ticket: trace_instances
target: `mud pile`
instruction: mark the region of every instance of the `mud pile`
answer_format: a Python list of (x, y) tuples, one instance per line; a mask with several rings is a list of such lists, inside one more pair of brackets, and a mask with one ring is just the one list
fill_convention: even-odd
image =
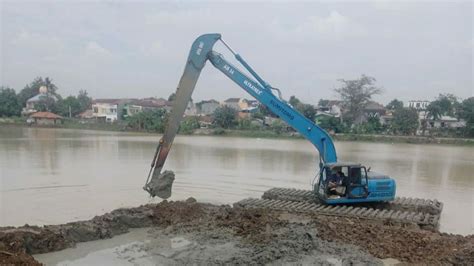
[(32, 256), (23, 252), (9, 252), (2, 250), (0, 250), (0, 265), (41, 265), (40, 263), (35, 260)]
[(349, 243), (363, 248), (376, 257), (383, 258), (396, 258), (401, 261), (415, 263), (423, 262), (424, 263), (433, 264), (441, 261), (445, 263), (458, 264), (463, 262), (468, 265), (474, 265), (474, 235), (464, 237), (460, 235), (455, 235), (411, 228), (402, 228), (388, 225), (383, 225), (356, 220), (335, 217), (329, 221), (325, 221), (328, 219), (314, 219), (314, 225), (319, 229), (318, 234), (321, 238), (342, 243)]
[[(194, 250), (183, 256), (175, 258), (174, 263), (220, 264), (236, 264), (295, 263), (315, 264), (328, 263), (330, 258), (344, 264), (381, 264), (380, 258), (394, 258), (402, 262), (432, 264), (457, 264), (474, 265), (474, 236), (462, 236), (422, 230), (418, 228), (397, 226), (387, 222), (379, 223), (355, 219), (321, 216), (256, 209), (245, 209), (199, 203), (191, 198), (186, 201), (166, 202), (127, 209), (119, 209), (90, 220), (42, 227), (26, 226), (15, 228), (0, 228), (0, 264), (14, 264), (35, 262), (29, 255), (54, 251), (72, 247), (79, 242), (108, 238), (127, 232), (131, 228), (150, 227), (160, 233), (176, 236), (186, 235), (196, 243), (196, 247), (204, 248), (198, 252)], [(217, 251), (216, 247), (227, 247)]]

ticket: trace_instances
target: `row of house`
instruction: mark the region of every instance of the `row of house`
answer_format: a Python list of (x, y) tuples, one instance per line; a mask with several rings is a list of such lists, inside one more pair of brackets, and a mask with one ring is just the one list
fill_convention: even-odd
[[(428, 119), (428, 118), (426, 109), (430, 102), (425, 100), (411, 100), (406, 107), (416, 109), (421, 128), (422, 121), (427, 121), (427, 129), (434, 128), (460, 128), (465, 127), (466, 123), (464, 120), (458, 120), (457, 118), (449, 116), (441, 116), (438, 120)], [(380, 123), (383, 125), (390, 123), (393, 118), (393, 110), (386, 109), (383, 105), (376, 102), (369, 102), (367, 106), (365, 107), (361, 116), (356, 119), (355, 123), (358, 124), (365, 122), (371, 117), (379, 118)], [(334, 100), (330, 100), (323, 106), (317, 106), (317, 116), (330, 116), (342, 119), (343, 108), (341, 101)]]
[[(162, 98), (147, 98), (143, 99), (95, 99), (92, 103), (91, 109), (85, 112), (80, 115), (81, 118), (93, 118), (107, 122), (113, 122), (136, 114), (144, 111), (151, 110), (163, 109), (169, 112), (172, 107), (172, 103)], [(189, 102), (185, 112), (185, 116), (210, 116), (219, 106), (228, 106), (238, 111), (240, 116), (244, 116), (256, 110), (259, 102), (242, 98), (230, 98), (222, 102), (219, 102), (213, 99), (209, 100), (205, 100), (197, 103)]]
[(97, 99), (93, 100), (92, 104), (91, 109), (86, 111), (78, 116), (82, 118), (94, 118), (101, 121), (108, 122), (113, 122), (136, 114), (144, 111), (151, 110), (163, 109), (170, 112), (172, 106), (170, 102), (162, 98), (152, 98), (136, 99), (131, 98), (119, 99)]
[(250, 100), (243, 98), (229, 98), (222, 102), (219, 102), (213, 99), (209, 100), (206, 100), (196, 103), (196, 115), (211, 115), (218, 107), (223, 106), (227, 106), (236, 110), (241, 113), (250, 113), (256, 111), (258, 108), (258, 101), (254, 100)]
[[(172, 107), (172, 103), (162, 98), (147, 98), (143, 99), (97, 99), (93, 101), (92, 109), (80, 115), (83, 118), (94, 118), (108, 122), (117, 121), (143, 111), (157, 109), (163, 109), (169, 112)], [(213, 99), (209, 100), (204, 100), (197, 103), (189, 102), (185, 112), (185, 116), (210, 116), (219, 106), (227, 106), (236, 110), (240, 118), (249, 117), (251, 113), (258, 110), (258, 101), (241, 98), (229, 98), (221, 102)], [(372, 101), (364, 108), (363, 113), (360, 117), (356, 118), (355, 124), (366, 122), (371, 117), (377, 117), (382, 125), (390, 123), (393, 118), (393, 111), (387, 109), (381, 104)], [(337, 100), (330, 100), (323, 106), (316, 106), (317, 116), (331, 116), (342, 119), (342, 115), (343, 111), (342, 102)], [(443, 116), (435, 121), (428, 121), (428, 128), (459, 128), (465, 126), (465, 122), (449, 116)], [(430, 102), (426, 101), (415, 101), (408, 101), (408, 107), (416, 109), (419, 115), (419, 120), (422, 121), (426, 119), (426, 108)]]
[[(122, 99), (94, 99), (91, 108), (78, 116), (87, 120), (92, 118), (101, 121), (108, 122), (112, 122), (123, 119), (144, 111), (162, 109), (168, 112), (171, 111), (172, 103), (162, 98), (156, 98), (152, 97), (141, 99), (128, 98)], [(185, 111), (185, 116), (199, 116), (200, 120), (207, 121), (217, 108), (221, 106), (227, 106), (236, 110), (240, 118), (249, 117), (252, 112), (258, 111), (258, 101), (241, 98), (229, 98), (221, 102), (214, 100), (215, 99), (201, 101), (195, 104), (190, 100)], [(426, 109), (430, 101), (422, 100), (413, 100), (408, 102), (408, 107), (417, 110), (420, 123), (426, 120), (428, 129), (433, 128), (460, 128), (465, 126), (465, 121), (449, 116), (442, 116), (436, 120), (431, 120), (427, 118)], [(63, 118), (50, 113), (37, 113), (34, 106), (47, 97), (57, 100), (54, 96), (49, 95), (46, 87), (42, 86), (39, 90), (39, 94), (27, 100), (26, 105), (23, 109), (22, 113), (29, 116), (37, 123), (42, 120), (45, 123), (58, 123)], [(378, 118), (382, 125), (390, 123), (393, 118), (393, 112), (377, 102), (370, 102), (364, 109), (362, 115), (356, 118), (355, 123), (358, 124), (365, 122), (372, 117)], [(330, 116), (338, 118), (342, 120), (343, 108), (342, 102), (337, 100), (330, 100), (316, 107), (317, 112), (316, 117), (326, 116)]]

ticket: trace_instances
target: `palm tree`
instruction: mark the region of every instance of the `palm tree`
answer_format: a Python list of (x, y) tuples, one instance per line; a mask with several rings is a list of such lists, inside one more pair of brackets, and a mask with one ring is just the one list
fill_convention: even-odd
[(430, 119), (434, 121), (438, 120), (441, 118), (442, 114), (442, 109), (438, 101), (432, 101), (427, 107), (425, 112), (423, 121), (421, 121), (422, 131), (422, 135), (425, 135), (425, 132), (427, 127), (428, 121), (426, 120)]
[(442, 109), (439, 105), (437, 101), (433, 101), (435, 102), (431, 102), (427, 107), (426, 114), (427, 114), (427, 118), (429, 118), (433, 120), (438, 120), (441, 118), (442, 114)]
[(49, 95), (53, 95), (57, 98), (55, 99), (61, 99), (61, 96), (56, 92), (58, 88), (52, 81), (52, 79), (48, 77), (47, 76), (44, 80), (44, 86), (46, 86), (47, 90)]

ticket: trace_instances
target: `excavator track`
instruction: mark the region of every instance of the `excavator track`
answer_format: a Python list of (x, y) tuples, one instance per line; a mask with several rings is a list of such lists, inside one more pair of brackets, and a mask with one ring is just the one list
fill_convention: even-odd
[[(362, 206), (382, 210), (417, 212), (427, 213), (433, 215), (440, 215), (444, 204), (436, 200), (415, 198), (397, 197), (394, 201), (382, 203), (369, 203), (356, 205), (359, 207)], [(262, 199), (278, 200), (298, 202), (310, 202), (320, 204), (322, 204), (312, 191), (306, 190), (287, 188), (273, 188), (264, 192)]]
[(438, 228), (439, 219), (440, 215), (434, 215), (427, 213), (396, 210), (377, 209), (366, 207), (359, 207), (343, 205), (328, 205), (307, 201), (292, 201), (282, 200), (262, 199), (248, 198), (234, 204), (234, 207), (238, 207), (250, 209), (266, 209), (307, 213), (320, 215), (350, 217), (373, 220), (388, 220), (401, 223), (402, 224), (415, 224), (421, 227), (421, 228), (430, 229)]

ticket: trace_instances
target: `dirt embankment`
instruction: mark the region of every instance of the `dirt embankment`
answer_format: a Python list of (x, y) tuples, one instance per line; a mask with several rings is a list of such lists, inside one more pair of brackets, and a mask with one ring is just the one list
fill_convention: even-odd
[[(432, 264), (455, 264), (474, 265), (474, 236), (459, 236), (391, 225), (389, 221), (385, 224), (369, 222), (364, 220), (318, 216), (263, 210), (249, 210), (198, 203), (191, 199), (185, 202), (164, 202), (154, 205), (146, 205), (135, 208), (117, 210), (87, 221), (75, 222), (66, 224), (40, 227), (26, 226), (15, 228), (0, 228), (0, 264), (33, 264), (37, 262), (29, 255), (61, 250), (73, 246), (79, 242), (108, 238), (127, 232), (130, 228), (151, 227), (165, 230), (169, 234), (192, 234), (197, 242), (213, 240), (236, 243), (239, 252), (229, 252), (226, 256), (202, 257), (193, 258), (201, 264), (238, 263), (242, 264), (280, 262), (285, 263), (292, 262), (325, 263), (324, 259), (321, 255), (329, 255), (336, 258), (344, 264), (354, 263), (375, 264), (381, 263), (375, 258), (394, 258), (404, 262)], [(186, 261), (177, 261), (184, 263), (194, 260), (188, 256)]]

